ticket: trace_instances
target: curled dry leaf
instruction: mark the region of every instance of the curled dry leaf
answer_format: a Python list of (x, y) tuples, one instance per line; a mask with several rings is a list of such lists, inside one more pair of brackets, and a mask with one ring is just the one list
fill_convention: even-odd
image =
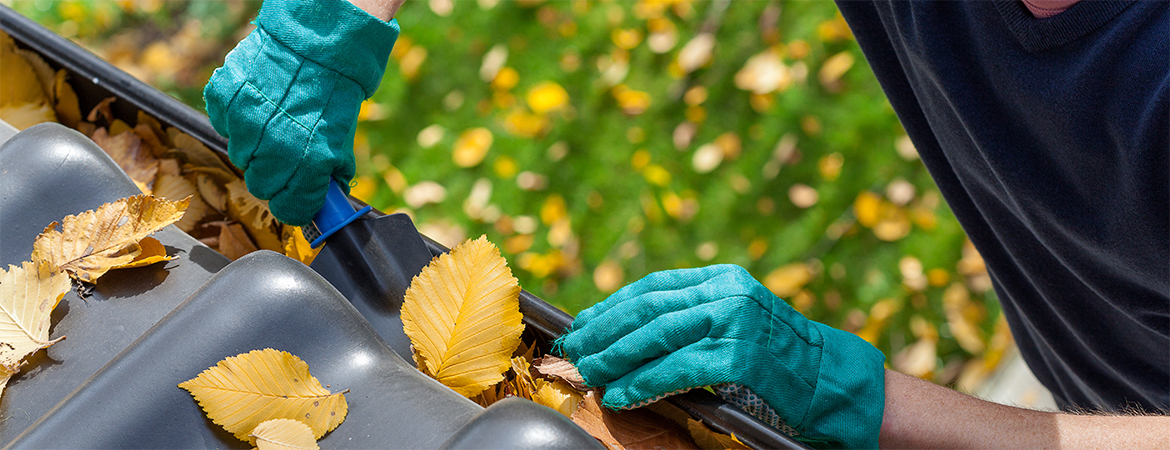
[(247, 254), (258, 250), (256, 246), (251, 240), (241, 224), (237, 223), (224, 221), (208, 222), (207, 225), (219, 227), (220, 231), (215, 246), (216, 250), (233, 261)]
[(302, 421), (309, 426), (316, 440), (345, 421), (347, 404), (342, 392), (334, 394), (325, 389), (317, 379), (311, 375), (307, 363), (290, 353), (267, 348), (227, 358), (201, 373), (195, 378), (179, 384), (178, 387), (188, 390), (213, 422), (222, 426), (241, 440), (248, 441), (251, 433), (260, 423), (273, 419), (290, 419)]
[(552, 355), (546, 355), (542, 357), (535, 359), (532, 363), (533, 368), (537, 370), (540, 374), (556, 379), (563, 380), (579, 391), (584, 391), (590, 389), (585, 383), (582, 377), (575, 366), (566, 360)]
[(571, 417), (574, 422), (611, 449), (669, 448), (674, 449), (694, 449), (698, 448), (688, 436), (689, 432), (673, 422), (646, 409), (637, 409), (619, 412), (609, 411), (601, 406), (599, 395), (596, 391), (590, 391), (584, 397), (580, 405)]
[(165, 247), (157, 239), (150, 237), (144, 237), (138, 244), (141, 250), (138, 256), (128, 263), (112, 267), (110, 269), (121, 269), (138, 267), (142, 267), (160, 262), (169, 261), (176, 258), (167, 255)]
[(482, 236), (458, 245), (448, 253), (437, 257), (414, 278), (405, 295), (401, 313), (405, 334), (409, 337), (416, 352), (416, 363), (420, 370), (470, 399), (502, 379), (510, 364), (510, 358), (520, 343), (520, 335), (524, 328), (519, 310), (519, 284), (495, 246)]
[(146, 186), (145, 192), (149, 193), (159, 169), (158, 161), (142, 143), (141, 139), (137, 134), (130, 132), (123, 132), (114, 136), (110, 136), (105, 128), (96, 130), (90, 138), (98, 145), (141, 187)]
[(69, 277), (48, 262), (23, 262), (21, 266), (9, 265), (7, 271), (0, 270), (0, 319), (0, 386), (1, 392), (10, 377), (19, 370), (23, 358), (64, 338), (49, 341), (50, 314), (70, 287)]
[(259, 450), (318, 450), (319, 446), (314, 438), (312, 429), (304, 423), (296, 420), (286, 419), (273, 419), (262, 422), (253, 429), (250, 436)]
[(137, 195), (105, 204), (96, 209), (64, 218), (59, 232), (56, 221), (49, 225), (36, 239), (32, 256), (34, 261), (45, 261), (64, 270), (72, 277), (92, 283), (109, 270), (133, 261), (143, 251), (138, 242), (147, 236), (180, 219), (186, 210), (190, 199), (171, 201), (147, 195)]

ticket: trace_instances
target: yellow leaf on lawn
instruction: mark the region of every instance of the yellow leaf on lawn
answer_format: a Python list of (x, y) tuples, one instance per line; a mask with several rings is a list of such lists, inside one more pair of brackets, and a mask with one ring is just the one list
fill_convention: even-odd
[(19, 266), (9, 265), (7, 271), (0, 270), (0, 309), (3, 313), (0, 317), (0, 365), (6, 373), (4, 379), (18, 371), (23, 358), (62, 339), (48, 340), (51, 312), (71, 286), (68, 276), (47, 262), (26, 262)]
[(687, 427), (692, 438), (699, 447), (705, 450), (730, 449), (750, 449), (746, 445), (741, 442), (732, 435), (723, 434), (710, 430), (704, 423), (691, 419), (687, 419)]
[(144, 184), (149, 188), (153, 185), (158, 169), (159, 162), (148, 149), (142, 145), (142, 141), (136, 133), (125, 132), (112, 136), (107, 133), (106, 129), (101, 128), (96, 130), (91, 138), (97, 144), (136, 182)]
[(762, 283), (777, 296), (786, 299), (797, 294), (805, 284), (812, 280), (812, 273), (807, 264), (797, 262), (789, 264), (781, 267), (768, 274)]
[(286, 419), (273, 419), (261, 423), (250, 433), (250, 437), (254, 439), (254, 443), (259, 450), (318, 450), (319, 446), (314, 438), (312, 429), (304, 423), (296, 420)]
[(458, 167), (472, 167), (477, 165), (482, 162), (493, 143), (493, 134), (486, 128), (478, 127), (466, 131), (462, 133), (456, 142), (453, 152), (453, 160)]
[(176, 258), (167, 255), (165, 247), (157, 239), (150, 237), (145, 237), (139, 242), (140, 252), (131, 262), (113, 267), (110, 269), (120, 269), (142, 267), (160, 262), (169, 261)]
[(518, 282), (494, 245), (483, 236), (478, 239), (463, 242), (446, 254), (437, 257), (415, 277), (406, 292), (401, 314), (405, 332), (423, 361), (416, 361), (420, 370), (470, 399), (501, 379), (510, 366), (509, 358), (518, 346), (523, 327), (518, 298), (520, 290)]
[(569, 98), (568, 93), (557, 83), (550, 81), (545, 81), (535, 86), (529, 91), (526, 99), (528, 104), (533, 111), (538, 114), (542, 114), (562, 108), (568, 104)]
[(313, 437), (317, 439), (338, 426), (346, 418), (347, 404), (342, 392), (334, 394), (325, 389), (317, 379), (310, 374), (308, 365), (299, 358), (287, 352), (267, 348), (227, 358), (200, 373), (196, 378), (180, 383), (178, 387), (188, 390), (213, 422), (220, 425), (241, 440), (248, 441), (249, 435), (260, 423), (273, 419), (292, 419), (302, 421), (312, 429)]
[(65, 217), (61, 224), (61, 231), (57, 230), (57, 222), (50, 224), (36, 239), (32, 256), (34, 261), (47, 261), (69, 273), (72, 277), (92, 283), (110, 269), (133, 260), (142, 252), (138, 242), (147, 236), (180, 219), (186, 210), (190, 199), (171, 201), (147, 195), (137, 195), (105, 204), (96, 209)]

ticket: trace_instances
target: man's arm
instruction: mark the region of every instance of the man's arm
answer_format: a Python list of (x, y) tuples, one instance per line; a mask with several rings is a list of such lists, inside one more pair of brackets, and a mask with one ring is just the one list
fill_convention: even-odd
[(885, 411), (879, 437), (880, 447), (887, 448), (1018, 448), (1041, 449), (1105, 448), (1170, 448), (1170, 416), (1077, 415), (1043, 412), (1002, 405), (985, 401), (900, 373), (887, 370), (885, 377)]
[(398, 10), (405, 0), (348, 0), (352, 3), (371, 15), (387, 22), (393, 18)]

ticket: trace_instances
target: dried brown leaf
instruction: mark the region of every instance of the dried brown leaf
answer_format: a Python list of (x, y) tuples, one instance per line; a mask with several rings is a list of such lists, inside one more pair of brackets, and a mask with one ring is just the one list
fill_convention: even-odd
[(171, 201), (147, 195), (137, 195), (105, 204), (96, 209), (65, 217), (61, 223), (61, 231), (57, 230), (57, 223), (50, 224), (36, 239), (32, 256), (34, 261), (47, 261), (64, 270), (75, 278), (92, 283), (110, 269), (134, 260), (142, 252), (138, 242), (147, 236), (180, 219), (187, 208), (189, 200)]
[(108, 97), (99, 102), (88, 114), (86, 118), (88, 122), (96, 123), (99, 117), (104, 117), (107, 123), (111, 123), (114, 119), (114, 117), (109, 106), (117, 99), (114, 97)]
[(148, 189), (152, 189), (158, 169), (159, 162), (147, 149), (143, 147), (141, 139), (134, 133), (125, 132), (112, 136), (104, 129), (97, 129), (91, 138), (97, 144), (137, 183), (141, 185), (146, 185)]
[(242, 225), (224, 221), (209, 222), (208, 225), (216, 226), (220, 228), (216, 249), (220, 253), (232, 260), (236, 260), (245, 255), (258, 250), (258, 249), (247, 234)]
[(571, 417), (574, 422), (611, 449), (669, 448), (674, 449), (699, 449), (689, 436), (689, 432), (671, 421), (643, 408), (618, 412), (609, 411), (601, 406), (599, 395), (596, 391), (589, 391)]
[(533, 368), (543, 375), (556, 379), (563, 380), (579, 391), (584, 391), (590, 389), (585, 383), (575, 366), (566, 360), (552, 355), (546, 355), (542, 357), (535, 359), (532, 363)]

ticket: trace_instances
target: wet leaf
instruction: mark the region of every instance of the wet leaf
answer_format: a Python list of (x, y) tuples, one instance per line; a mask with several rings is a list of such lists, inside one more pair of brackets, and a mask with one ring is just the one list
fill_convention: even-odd
[(46, 261), (64, 270), (74, 278), (92, 283), (109, 270), (134, 260), (142, 251), (138, 242), (147, 236), (180, 219), (187, 208), (189, 200), (171, 201), (147, 195), (138, 195), (102, 205), (97, 209), (65, 217), (61, 223), (61, 231), (57, 230), (57, 223), (50, 224), (36, 239), (32, 256), (34, 261)]
[(20, 370), (23, 358), (64, 338), (49, 340), (50, 314), (71, 286), (68, 276), (47, 262), (26, 262), (19, 266), (9, 265), (7, 271), (0, 270), (0, 319), (0, 378), (4, 379), (0, 387), (1, 391), (10, 376)]
[(262, 422), (253, 429), (249, 435), (259, 450), (315, 450), (319, 448), (311, 428), (306, 424), (297, 420), (287, 419), (273, 419)]
[(463, 242), (446, 254), (436, 257), (412, 282), (406, 293), (401, 314), (405, 333), (423, 360), (418, 362), (418, 368), (464, 396), (473, 397), (500, 380), (510, 364), (509, 358), (520, 342), (519, 336), (523, 329), (518, 298), (520, 288), (497, 248), (481, 236), (478, 240)]
[(249, 435), (260, 423), (274, 419), (289, 419), (302, 421), (310, 427), (314, 438), (318, 439), (341, 424), (347, 414), (347, 404), (342, 392), (334, 394), (324, 388), (318, 380), (310, 374), (308, 365), (299, 358), (287, 352), (267, 348), (227, 358), (190, 380), (180, 383), (178, 387), (188, 390), (213, 422), (220, 425), (241, 440), (248, 441)]

